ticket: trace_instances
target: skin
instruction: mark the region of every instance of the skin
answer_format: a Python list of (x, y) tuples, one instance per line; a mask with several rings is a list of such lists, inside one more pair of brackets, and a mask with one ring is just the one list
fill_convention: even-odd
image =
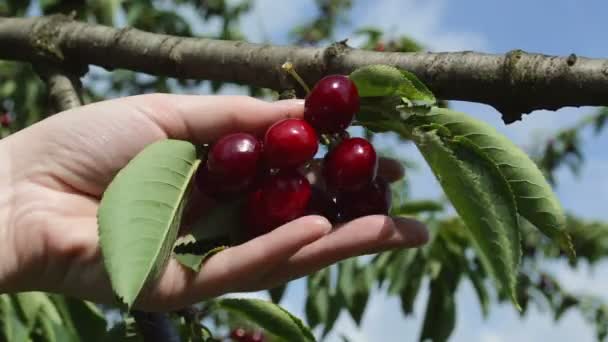
[[(213, 142), (224, 134), (241, 131), (259, 135), (274, 122), (287, 117), (302, 117), (304, 106), (301, 100), (266, 102), (245, 96), (201, 96), (150, 94), (123, 98), (96, 103), (60, 113), (27, 128), (0, 141), (0, 293), (36, 290), (59, 293), (100, 303), (115, 303), (107, 273), (104, 269), (98, 244), (97, 210), (102, 193), (117, 172), (147, 145), (165, 138), (187, 140), (196, 144)], [(162, 275), (147, 288), (137, 300), (135, 308), (151, 311), (167, 311), (227, 293), (262, 290), (303, 276), (346, 258), (397, 248), (419, 247), (428, 240), (427, 229), (420, 223), (410, 219), (375, 215), (360, 218), (333, 229), (325, 218), (318, 216), (306, 216), (293, 221), (265, 235), (225, 250), (211, 257), (197, 275), (171, 259)], [(400, 179), (404, 172), (396, 162), (386, 159), (380, 162), (379, 174), (391, 181)], [(209, 201), (205, 211), (214, 205)]]

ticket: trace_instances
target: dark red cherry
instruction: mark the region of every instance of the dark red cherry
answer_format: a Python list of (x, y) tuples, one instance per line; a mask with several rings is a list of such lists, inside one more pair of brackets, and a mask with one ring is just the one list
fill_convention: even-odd
[(307, 212), (310, 215), (319, 215), (324, 217), (328, 219), (331, 223), (335, 223), (340, 221), (338, 207), (337, 207), (335, 195), (329, 193), (325, 191), (317, 186), (312, 186), (312, 193)]
[(8, 128), (11, 124), (13, 120), (12, 119), (12, 118), (8, 112), (6, 112), (0, 114), (0, 125), (5, 128)]
[(311, 186), (308, 180), (302, 175), (295, 170), (285, 170), (273, 175), (268, 176), (253, 192), (248, 195), (246, 205), (244, 212), (244, 224), (248, 229), (251, 237), (262, 235), (288, 222), (306, 214), (306, 210), (311, 198)]
[(248, 334), (247, 333), (244, 328), (236, 328), (230, 333), (230, 337), (238, 342), (244, 341)]
[(341, 75), (329, 75), (318, 81), (306, 98), (304, 117), (319, 133), (336, 133), (345, 129), (350, 125), (356, 113), (359, 109), (360, 104), (358, 92), (354, 83), (347, 76)]
[(292, 118), (279, 121), (274, 124), (267, 130), (264, 140), (264, 150), (265, 160), (268, 167), (281, 169), (286, 168), (295, 168), (305, 163), (313, 158), (318, 149), (318, 138), (314, 129), (305, 120)]
[(246, 133), (235, 133), (224, 136), (214, 144), (209, 152), (206, 165), (200, 167), (197, 176), (196, 174), (197, 183), (202, 192), (212, 195), (242, 191), (251, 185), (257, 174), (261, 165), (262, 144), (253, 135)]
[(338, 190), (354, 190), (362, 187), (372, 182), (376, 176), (378, 164), (378, 159), (375, 150), (371, 144), (365, 139), (356, 137), (343, 140), (343, 141), (326, 155), (324, 168), (323, 172), (328, 188)]
[(344, 220), (352, 220), (359, 217), (370, 215), (388, 215), (391, 207), (391, 203), (392, 199), (390, 186), (385, 180), (378, 178), (371, 183), (358, 190), (352, 191), (343, 191), (338, 194), (336, 201), (338, 209), (343, 216)]

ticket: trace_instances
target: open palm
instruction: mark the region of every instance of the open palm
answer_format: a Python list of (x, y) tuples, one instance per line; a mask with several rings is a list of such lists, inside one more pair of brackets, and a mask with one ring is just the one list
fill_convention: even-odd
[[(101, 195), (116, 173), (147, 145), (165, 138), (187, 140), (196, 144), (212, 142), (224, 134), (238, 131), (260, 134), (271, 124), (282, 118), (303, 116), (303, 105), (301, 101), (266, 102), (249, 97), (235, 96), (198, 96), (155, 94), (137, 96), (101, 102), (61, 113), (0, 141), (0, 292), (35, 290), (56, 292), (102, 303), (113, 303), (114, 296), (100, 256), (96, 215)], [(210, 258), (198, 274), (171, 260), (163, 274), (137, 301), (136, 307), (145, 310), (170, 310), (229, 292), (261, 290), (310, 273), (345, 258), (392, 248), (420, 246), (428, 239), (426, 229), (419, 223), (409, 219), (376, 215), (359, 218), (333, 230), (329, 222), (321, 216), (307, 216), (293, 221), (267, 234), (221, 252)], [(383, 172), (391, 175), (389, 166)]]

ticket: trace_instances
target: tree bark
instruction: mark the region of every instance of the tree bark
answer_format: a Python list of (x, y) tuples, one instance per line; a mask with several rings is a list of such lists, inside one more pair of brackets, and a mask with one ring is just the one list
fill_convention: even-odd
[(35, 63), (48, 62), (94, 64), (110, 70), (120, 68), (156, 75), (163, 75), (180, 78), (201, 79), (232, 82), (280, 90), (298, 87), (280, 68), (285, 61), (291, 61), (298, 72), (308, 84), (313, 84), (326, 74), (335, 73), (347, 74), (358, 67), (370, 64), (389, 64), (414, 72), (440, 99), (469, 101), (489, 104), (501, 112), (506, 123), (521, 119), (521, 115), (539, 109), (556, 109), (568, 106), (608, 106), (608, 60), (579, 57), (575, 55), (560, 57), (528, 53), (518, 50), (502, 55), (467, 52), (441, 53), (401, 53), (368, 51), (350, 48), (343, 43), (337, 43), (325, 48), (278, 46), (232, 41), (179, 37), (145, 32), (131, 28), (120, 29), (74, 21), (64, 15), (34, 18), (0, 18), (0, 59), (25, 61)]
[(46, 66), (38, 65), (34, 68), (42, 80), (46, 83), (48, 92), (49, 99), (53, 105), (56, 113), (57, 112), (68, 110), (82, 105), (81, 88), (81, 83), (79, 78), (73, 74), (66, 72), (55, 66), (45, 65)]

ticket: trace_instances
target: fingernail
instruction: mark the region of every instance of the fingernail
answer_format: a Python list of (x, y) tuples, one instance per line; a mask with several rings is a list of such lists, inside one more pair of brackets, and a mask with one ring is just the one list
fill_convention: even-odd
[(291, 105), (303, 106), (305, 104), (305, 100), (303, 99), (285, 99), (283, 100), (279, 100), (274, 102), (277, 103)]
[(412, 246), (418, 246), (423, 245), (428, 242), (429, 238), (429, 234), (427, 229), (425, 225), (421, 222), (410, 218), (404, 217), (392, 217), (395, 226), (399, 231), (403, 232), (408, 242)]

